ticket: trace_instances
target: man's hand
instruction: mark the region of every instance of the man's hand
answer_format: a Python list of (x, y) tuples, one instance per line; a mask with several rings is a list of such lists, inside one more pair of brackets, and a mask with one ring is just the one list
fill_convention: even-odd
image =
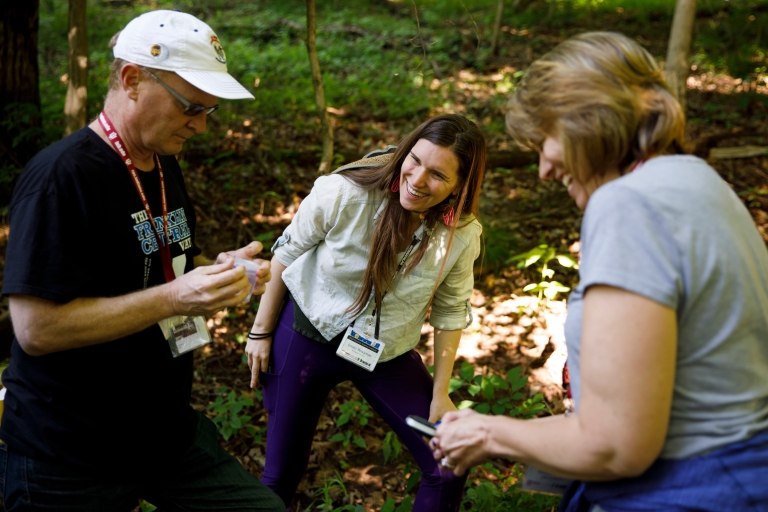
[(216, 264), (222, 263), (229, 257), (236, 257), (249, 260), (253, 260), (255, 256), (261, 252), (264, 246), (258, 241), (253, 241), (246, 246), (236, 250), (219, 253), (216, 260)]
[(243, 301), (248, 296), (250, 285), (243, 267), (233, 267), (235, 258), (227, 256), (222, 263), (198, 267), (168, 284), (169, 300), (175, 315), (202, 316), (208, 316), (226, 307), (233, 306)]
[(266, 289), (266, 284), (271, 278), (270, 261), (253, 258), (262, 251), (263, 245), (257, 241), (253, 241), (249, 245), (236, 250), (218, 254), (216, 262), (218, 264), (223, 263), (228, 257), (236, 257), (252, 261), (257, 264), (259, 268), (256, 273), (256, 282), (253, 289), (253, 295), (262, 295)]

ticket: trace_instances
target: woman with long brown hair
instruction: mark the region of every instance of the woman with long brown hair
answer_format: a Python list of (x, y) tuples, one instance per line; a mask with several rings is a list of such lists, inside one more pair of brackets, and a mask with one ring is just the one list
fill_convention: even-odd
[(683, 109), (667, 88), (656, 60), (636, 42), (618, 33), (596, 32), (571, 38), (531, 65), (512, 98), (506, 127), (518, 144), (540, 152), (539, 177), (560, 181), (582, 211), (580, 282), (569, 298), (565, 332), (575, 410), (570, 414), (525, 421), (464, 411), (447, 414), (433, 441), (437, 458), (447, 457), (458, 475), (488, 457), (503, 456), (574, 481), (564, 497), (561, 510), (575, 512), (768, 510), (768, 251), (742, 201), (705, 161), (685, 153)]
[[(448, 387), (461, 331), (472, 320), (468, 300), (473, 287), (473, 262), (479, 256), (481, 227), (477, 219), (479, 194), (485, 166), (486, 145), (477, 125), (459, 115), (445, 114), (429, 119), (394, 147), (373, 153), (318, 180), (273, 249), (272, 279), (261, 302), (246, 349), (253, 385), (261, 380), (268, 417), (266, 464), (262, 480), (289, 505), (307, 465), (314, 431), (329, 391), (340, 382), (351, 380), (370, 404), (394, 430), (415, 457), (424, 476), (413, 509), (427, 511), (455, 511), (459, 508), (465, 479), (437, 465), (422, 437), (405, 424), (407, 415), (418, 415), (436, 421), (455, 407), (448, 396)], [(430, 322), (434, 327), (434, 380), (429, 374), (419, 354), (413, 348), (419, 342), (423, 321), (431, 307)]]

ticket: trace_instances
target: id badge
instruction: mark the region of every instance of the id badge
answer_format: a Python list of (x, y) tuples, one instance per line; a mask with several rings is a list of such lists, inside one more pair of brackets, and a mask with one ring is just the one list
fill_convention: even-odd
[(206, 325), (205, 319), (201, 316), (193, 317), (178, 316), (168, 319), (168, 333), (166, 337), (174, 358), (211, 342), (211, 338)]
[(531, 466), (527, 466), (522, 486), (523, 489), (534, 492), (557, 495), (562, 496), (571, 482), (571, 480), (554, 476)]
[(385, 344), (374, 338), (356, 330), (354, 326), (350, 326), (347, 330), (336, 352), (337, 355), (369, 371), (373, 371), (384, 349)]

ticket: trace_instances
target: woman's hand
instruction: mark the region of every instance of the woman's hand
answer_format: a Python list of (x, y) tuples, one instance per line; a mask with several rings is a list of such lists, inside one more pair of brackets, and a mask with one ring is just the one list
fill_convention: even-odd
[(453, 469), (455, 475), (461, 476), (472, 467), (494, 456), (490, 449), (490, 430), (493, 417), (479, 414), (469, 408), (461, 411), (447, 412), (437, 430), (437, 434), (431, 442), (435, 459), (443, 461), (446, 468)]
[(457, 411), (457, 408), (447, 394), (443, 393), (437, 393), (433, 395), (430, 407), (429, 421), (433, 423), (443, 418), (446, 413), (452, 411)]
[(248, 340), (245, 350), (247, 357), (248, 365), (251, 371), (251, 378), (250, 387), (253, 388), (258, 382), (259, 371), (268, 371), (269, 357), (270, 356), (273, 339), (274, 338), (270, 337), (257, 340)]

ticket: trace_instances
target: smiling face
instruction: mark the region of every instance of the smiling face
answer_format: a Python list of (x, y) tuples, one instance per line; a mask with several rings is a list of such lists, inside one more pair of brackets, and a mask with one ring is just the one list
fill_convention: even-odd
[(539, 174), (541, 179), (546, 180), (554, 179), (563, 183), (567, 188), (569, 194), (574, 200), (579, 209), (585, 210), (590, 197), (598, 187), (620, 176), (619, 171), (610, 171), (602, 176), (594, 176), (586, 183), (582, 183), (573, 176), (570, 169), (566, 169), (564, 161), (564, 149), (560, 140), (552, 137), (546, 137), (539, 155)]
[[(184, 114), (185, 106), (167, 90), (148, 76), (144, 75), (141, 82), (141, 89), (143, 93), (139, 95), (141, 102), (142, 119), (141, 142), (145, 148), (161, 155), (174, 155), (179, 153), (182, 149), (184, 142), (195, 134), (203, 134), (206, 130), (207, 113), (202, 112), (194, 116), (188, 116)], [(203, 105), (215, 105), (216, 97), (204, 92), (190, 84), (174, 73), (167, 72), (162, 74), (162, 80), (188, 101)]]
[(412, 212), (417, 217), (421, 213), (442, 202), (457, 189), (459, 178), (459, 161), (453, 152), (449, 149), (435, 144), (425, 139), (419, 139), (405, 159), (401, 167), (400, 180), (400, 202), (403, 208)]

